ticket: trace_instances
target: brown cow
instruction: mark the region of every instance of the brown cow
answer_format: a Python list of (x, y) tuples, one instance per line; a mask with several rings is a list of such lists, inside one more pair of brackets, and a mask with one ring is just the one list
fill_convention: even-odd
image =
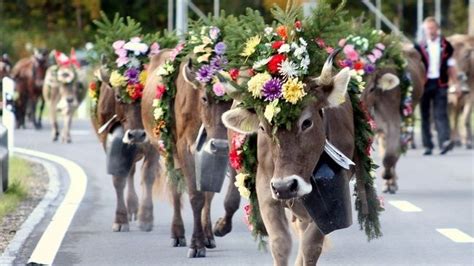
[(453, 57), (456, 61), (456, 66), (461, 84), (462, 90), (462, 94), (453, 93), (451, 89), (448, 98), (448, 106), (452, 128), (451, 135), (451, 139), (460, 145), (461, 144), (465, 145), (467, 149), (472, 149), (472, 127), (471, 122), (472, 110), (472, 106), (474, 102), (474, 36), (456, 34), (448, 37), (448, 41), (453, 45), (454, 49)]
[[(272, 137), (272, 130), (266, 119), (250, 111), (240, 108), (233, 109), (225, 113), (222, 118), (225, 125), (229, 128), (238, 132), (249, 134), (257, 132), (258, 136), (258, 164), (256, 180), (256, 188), (262, 217), (269, 236), (274, 265), (287, 265), (291, 249), (291, 237), (285, 212), (285, 208), (290, 209), (296, 218), (301, 238), (296, 265), (315, 265), (321, 253), (324, 237), (311, 217), (302, 204), (301, 197), (312, 191), (310, 179), (324, 148), (326, 138), (330, 141), (349, 158), (353, 157), (355, 146), (354, 126), (352, 105), (346, 93), (351, 74), (347, 68), (342, 70), (333, 77), (331, 73), (333, 53), (327, 60), (319, 79), (310, 78), (306, 80), (306, 91), (315, 95), (314, 100), (307, 103), (297, 120), (292, 123), (291, 129), (281, 128)], [(344, 96), (346, 101), (340, 105), (339, 99)], [(348, 179), (350, 172), (344, 172)]]
[[(117, 197), (117, 203), (114, 221), (112, 227), (113, 232), (124, 232), (129, 231), (129, 221), (138, 219), (139, 223), (139, 228), (143, 231), (151, 231), (153, 227), (153, 213), (152, 190), (153, 184), (158, 178), (160, 172), (159, 165), (159, 155), (156, 149), (150, 143), (146, 137), (141, 120), (141, 104), (137, 102), (130, 104), (123, 103), (118, 95), (117, 90), (111, 87), (109, 83), (109, 75), (105, 68), (101, 67), (100, 71), (96, 71), (98, 78), (101, 82), (100, 93), (96, 113), (92, 115), (92, 121), (94, 128), (98, 130), (98, 137), (107, 153), (108, 169), (111, 165), (121, 169), (119, 174), (113, 174), (113, 182)], [(143, 159), (142, 172), (142, 187), (143, 194), (139, 204), (133, 181), (135, 171), (136, 163)], [(126, 183), (128, 186), (126, 203), (123, 195)], [(130, 163), (127, 167), (122, 164), (123, 161)], [(119, 151), (126, 151), (122, 155)], [(116, 151), (111, 153), (111, 150)]]
[(71, 63), (72, 64), (58, 65), (54, 65), (48, 68), (47, 70), (43, 87), (43, 97), (50, 107), (50, 114), (52, 129), (52, 137), (53, 141), (57, 141), (59, 136), (59, 132), (57, 120), (57, 110), (61, 111), (65, 118), (63, 130), (61, 136), (61, 141), (69, 143), (71, 142), (70, 129), (74, 113), (84, 98), (85, 94), (85, 88), (84, 84), (85, 74), (85, 70), (78, 67)]
[[(186, 185), (189, 196), (194, 218), (194, 227), (188, 257), (205, 257), (206, 248), (215, 248), (215, 243), (210, 215), (210, 203), (214, 193), (198, 191), (196, 187), (194, 153), (194, 145), (201, 123), (205, 127), (208, 138), (221, 139), (227, 139), (226, 130), (222, 123), (220, 118), (223, 113), (230, 108), (231, 103), (222, 101), (216, 102), (212, 96), (207, 93), (202, 84), (196, 81), (192, 68), (191, 61), (185, 61), (179, 67), (179, 73), (175, 82), (177, 90), (173, 106), (175, 126), (172, 132), (175, 140), (176, 150), (174, 155), (175, 167), (180, 170), (186, 180)], [(170, 57), (172, 50), (163, 50), (152, 58), (147, 81), (143, 94), (142, 107), (142, 118), (146, 132), (152, 144), (157, 145), (160, 140), (153, 133), (154, 122), (152, 104), (156, 92), (156, 88), (161, 79), (153, 71)], [(172, 186), (173, 203), (174, 211), (172, 230), (173, 246), (182, 246), (185, 240), (183, 223), (180, 211), (181, 205), (181, 196), (176, 187)]]
[[(384, 169), (382, 176), (385, 181), (383, 192), (395, 193), (398, 188), (397, 182), (396, 165), (400, 156), (402, 151), (401, 140), (401, 120), (400, 107), (402, 99), (401, 90), (399, 84), (401, 80), (397, 76), (397, 71), (392, 67), (382, 67), (366, 77), (366, 87), (362, 95), (362, 99), (373, 116), (377, 126), (376, 132)], [(420, 55), (412, 48), (407, 48), (403, 51), (408, 62), (406, 69), (412, 82), (413, 89), (412, 98), (412, 109), (414, 109), (420, 100), (423, 91), (424, 77), (424, 67), (421, 61)]]
[[(35, 49), (34, 53), (31, 57), (22, 59), (17, 62), (13, 68), (11, 74), (12, 78), (15, 80), (18, 97), (15, 102), (16, 128), (25, 128), (25, 117), (27, 117), (33, 124), (36, 129), (40, 129), (42, 126), (42, 114), (44, 107), (44, 100), (42, 96), (42, 88), (47, 68), (48, 60), (48, 53), (46, 49)], [(38, 114), (37, 112), (37, 105), (40, 100), (40, 106)]]

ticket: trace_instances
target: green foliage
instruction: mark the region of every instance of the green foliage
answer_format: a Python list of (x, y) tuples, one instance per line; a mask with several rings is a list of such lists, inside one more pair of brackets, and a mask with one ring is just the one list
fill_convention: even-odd
[(7, 190), (2, 197), (0, 195), (0, 219), (7, 214), (15, 209), (21, 201), (27, 197), (28, 193), (28, 189), (31, 182), (30, 178), (33, 173), (30, 165), (24, 160), (14, 156), (9, 159), (9, 185)]

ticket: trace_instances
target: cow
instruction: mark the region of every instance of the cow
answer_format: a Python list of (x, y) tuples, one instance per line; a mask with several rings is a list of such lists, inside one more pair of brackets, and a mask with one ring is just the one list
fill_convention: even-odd
[[(471, 124), (472, 108), (474, 101), (474, 36), (456, 34), (447, 38), (449, 42), (453, 45), (454, 50), (453, 57), (456, 62), (456, 66), (461, 84), (462, 90), (462, 94), (453, 93), (456, 91), (451, 89), (448, 97), (448, 108), (452, 127), (451, 132), (451, 139), (458, 145), (464, 144), (467, 149), (472, 149), (472, 128)], [(450, 88), (454, 88), (453, 83)]]
[[(387, 193), (395, 193), (398, 189), (396, 169), (396, 165), (402, 152), (401, 127), (402, 118), (400, 106), (403, 102), (401, 89), (399, 84), (401, 78), (394, 67), (385, 66), (378, 69), (374, 72), (366, 77), (366, 85), (362, 95), (362, 100), (372, 115), (375, 121), (377, 138), (382, 159), (383, 169), (382, 177), (385, 181), (383, 192)], [(403, 50), (407, 63), (406, 70), (411, 80), (413, 89), (412, 94), (412, 112), (420, 100), (424, 89), (424, 66), (419, 55), (413, 47), (406, 46)]]
[(60, 52), (56, 52), (55, 56), (57, 64), (49, 67), (46, 72), (45, 80), (43, 86), (43, 96), (46, 102), (50, 107), (50, 116), (52, 128), (52, 138), (53, 142), (58, 140), (59, 136), (59, 132), (57, 118), (57, 112), (60, 111), (65, 117), (64, 125), (61, 136), (61, 141), (64, 143), (71, 143), (70, 129), (74, 113), (84, 98), (85, 96), (85, 70), (80, 68), (79, 64), (75, 58), (75, 54), (72, 49), (70, 58)]
[[(16, 84), (16, 90), (18, 94), (18, 97), (15, 101), (15, 106), (16, 128), (26, 128), (25, 121), (26, 116), (33, 124), (36, 129), (40, 129), (42, 126), (42, 113), (44, 109), (44, 100), (42, 96), (42, 89), (44, 80), (48, 66), (48, 50), (40, 48), (42, 49), (34, 49), (33, 55), (27, 58), (20, 59), (14, 66), (12, 70), (11, 75)], [(40, 106), (37, 113), (37, 105), (40, 101)]]
[[(224, 111), (230, 110), (231, 101), (217, 101), (209, 94), (201, 83), (196, 80), (191, 60), (185, 60), (179, 66), (177, 77), (175, 81), (176, 87), (176, 93), (172, 109), (175, 124), (172, 130), (176, 148), (174, 154), (175, 168), (179, 170), (185, 178), (185, 182), (193, 213), (193, 233), (187, 256), (191, 258), (196, 257), (206, 257), (206, 248), (215, 248), (216, 244), (214, 239), (210, 214), (210, 204), (214, 193), (198, 191), (196, 185), (194, 153), (196, 139), (202, 123), (209, 139), (227, 139), (226, 130), (220, 118)], [(142, 109), (142, 118), (145, 130), (152, 144), (156, 146), (160, 140), (154, 133), (154, 122), (152, 102), (156, 94), (156, 89), (162, 79), (154, 71), (171, 57), (173, 50), (165, 49), (151, 59), (148, 78), (143, 92)], [(181, 215), (181, 194), (176, 186), (171, 186), (174, 211), (172, 226), (172, 246), (184, 246), (186, 242), (184, 232), (184, 227)]]
[[(275, 265), (287, 265), (291, 249), (291, 238), (287, 219), (285, 215), (285, 208), (290, 210), (295, 217), (301, 239), (296, 261), (296, 265), (315, 265), (321, 253), (325, 236), (320, 230), (303, 205), (301, 199), (312, 191), (310, 179), (324, 149), (326, 138), (349, 158), (353, 158), (355, 150), (354, 122), (352, 105), (347, 93), (348, 83), (350, 79), (350, 72), (348, 68), (344, 68), (333, 77), (332, 72), (332, 62), (335, 54), (331, 54), (326, 61), (319, 78), (310, 77), (305, 80), (305, 91), (315, 96), (310, 101), (306, 102), (298, 119), (291, 122), (291, 128), (279, 128), (275, 134), (265, 118), (260, 116), (253, 111), (238, 107), (227, 111), (222, 117), (225, 126), (234, 131), (245, 134), (252, 134), (257, 133), (257, 157), (258, 163), (256, 177), (256, 189), (261, 215), (268, 234), (270, 247)], [(347, 179), (352, 175), (352, 171), (343, 173)], [(340, 98), (345, 99), (342, 104)]]
[[(99, 95), (96, 112), (91, 112), (91, 120), (101, 143), (107, 155), (107, 163), (108, 173), (112, 175), (113, 183), (116, 193), (117, 201), (114, 221), (112, 227), (112, 232), (129, 232), (129, 221), (138, 220), (140, 230), (148, 232), (153, 229), (153, 213), (152, 190), (155, 182), (159, 182), (158, 178), (160, 171), (160, 158), (156, 148), (149, 142), (144, 131), (141, 116), (141, 107), (139, 102), (125, 103), (120, 98), (116, 88), (112, 87), (109, 82), (110, 74), (105, 66), (105, 61), (95, 73), (96, 77), (100, 82)], [(139, 203), (133, 181), (137, 163), (143, 159), (141, 172), (142, 176), (142, 197)], [(125, 201), (124, 190), (127, 184), (127, 196)]]

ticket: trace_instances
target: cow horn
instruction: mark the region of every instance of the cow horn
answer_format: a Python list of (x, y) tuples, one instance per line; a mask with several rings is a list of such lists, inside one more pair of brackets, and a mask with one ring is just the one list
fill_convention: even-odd
[(316, 79), (317, 84), (320, 85), (328, 85), (331, 83), (332, 79), (332, 75), (333, 61), (334, 59), (341, 50), (339, 47), (332, 52), (326, 60), (324, 65), (323, 66), (320, 76)]

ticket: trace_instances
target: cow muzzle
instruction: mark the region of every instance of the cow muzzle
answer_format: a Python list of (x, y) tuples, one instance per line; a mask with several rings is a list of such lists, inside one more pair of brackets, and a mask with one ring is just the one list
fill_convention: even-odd
[(147, 136), (145, 131), (141, 129), (135, 129), (131, 130), (127, 130), (124, 135), (123, 139), (123, 143), (130, 144), (134, 144), (143, 143), (147, 140)]
[(279, 178), (272, 178), (270, 184), (273, 198), (279, 200), (290, 199), (304, 196), (312, 191), (312, 186), (301, 177), (297, 175), (287, 176), (289, 177)]

